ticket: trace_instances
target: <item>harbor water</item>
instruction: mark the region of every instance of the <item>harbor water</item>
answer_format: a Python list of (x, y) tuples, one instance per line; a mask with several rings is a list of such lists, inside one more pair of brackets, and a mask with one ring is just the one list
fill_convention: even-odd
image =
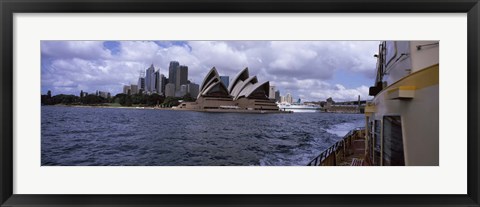
[(146, 109), (41, 106), (41, 166), (225, 166), (303, 166), (341, 138), (351, 129), (364, 125), (364, 114), (310, 113), (262, 114), (227, 113), (212, 113), (184, 111)]

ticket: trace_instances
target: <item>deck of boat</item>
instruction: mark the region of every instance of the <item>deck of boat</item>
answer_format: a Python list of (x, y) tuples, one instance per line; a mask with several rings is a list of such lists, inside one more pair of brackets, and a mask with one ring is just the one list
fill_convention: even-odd
[(351, 131), (342, 139), (323, 152), (308, 164), (308, 166), (365, 166), (369, 164), (365, 159), (365, 132), (363, 128), (358, 128)]

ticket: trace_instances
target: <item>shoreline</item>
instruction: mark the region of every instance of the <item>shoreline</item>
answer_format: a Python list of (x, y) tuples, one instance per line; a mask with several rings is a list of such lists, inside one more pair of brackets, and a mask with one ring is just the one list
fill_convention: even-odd
[(152, 107), (148, 107), (130, 106), (103, 106), (77, 105), (43, 105), (41, 106), (54, 107), (67, 107), (86, 108), (103, 108), (122, 109), (145, 109), (154, 110), (152, 109), (161, 110), (175, 110), (172, 108), (166, 108)]
[[(101, 106), (79, 105), (43, 105), (41, 106), (54, 107), (66, 107), (89, 108), (101, 108), (122, 109), (126, 109), (159, 110), (164, 110), (187, 111), (204, 112), (213, 113), (244, 113), (265, 114), (269, 114), (290, 113), (296, 113), (294, 112), (288, 111), (284, 111), (254, 110), (242, 110), (234, 109), (236, 110), (230, 109), (189, 109), (171, 108), (151, 107), (129, 106)], [(361, 113), (338, 112), (329, 112), (321, 111), (319, 112), (311, 112), (314, 113), (322, 113), (343, 114), (363, 114)], [(299, 113), (301, 112), (296, 112)]]

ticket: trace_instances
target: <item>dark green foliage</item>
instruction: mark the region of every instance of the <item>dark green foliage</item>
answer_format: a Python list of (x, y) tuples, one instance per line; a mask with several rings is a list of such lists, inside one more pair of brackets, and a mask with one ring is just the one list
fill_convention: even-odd
[(162, 105), (162, 106), (167, 107), (178, 106), (179, 104), (179, 102), (180, 98), (176, 97), (166, 97)]
[[(51, 93), (52, 92), (48, 91), (47, 95), (41, 95), (41, 101), (42, 105), (54, 105), (58, 104), (73, 105), (101, 105), (107, 103), (118, 103), (123, 106), (131, 106), (135, 105), (153, 107), (158, 106), (165, 102), (165, 97), (161, 95), (157, 94), (146, 95), (144, 94), (137, 94), (129, 95), (122, 93), (120, 93), (110, 98), (104, 98), (95, 94), (91, 94), (84, 96), (83, 90), (80, 92), (80, 96), (60, 94), (55, 96), (51, 97)], [(167, 103), (171, 106), (177, 106), (179, 98), (174, 98)]]
[[(78, 104), (79, 102), (79, 97), (78, 97), (74, 95), (69, 95), (61, 94), (51, 97), (51, 93), (47, 93), (47, 95), (42, 95), (41, 98), (41, 103), (45, 105), (50, 105), (63, 104), (67, 105)], [(50, 94), (50, 98), (49, 96)]]
[(125, 106), (132, 106), (132, 98), (128, 95), (123, 93), (119, 93), (121, 94), (118, 94), (114, 97), (117, 103), (118, 102), (120, 105)]
[(83, 104), (92, 105), (106, 103), (107, 101), (108, 100), (104, 98), (99, 96), (94, 95), (90, 95), (90, 94), (82, 98), (82, 102)]
[(151, 94), (153, 95), (148, 95), (147, 98), (146, 105), (149, 106), (156, 106), (164, 102), (165, 98), (162, 96), (158, 94)]
[(102, 97), (93, 95), (89, 95), (82, 97), (83, 91), (80, 95), (80, 96), (61, 94), (53, 96), (51, 96), (51, 91), (48, 91), (46, 95), (41, 95), (41, 104), (44, 105), (55, 105), (59, 104), (70, 105), (79, 105), (83, 104), (88, 105), (98, 105), (109, 102), (109, 100)]
[(194, 97), (192, 97), (190, 93), (187, 93), (187, 94), (183, 96), (183, 101), (188, 102), (192, 102), (196, 100)]

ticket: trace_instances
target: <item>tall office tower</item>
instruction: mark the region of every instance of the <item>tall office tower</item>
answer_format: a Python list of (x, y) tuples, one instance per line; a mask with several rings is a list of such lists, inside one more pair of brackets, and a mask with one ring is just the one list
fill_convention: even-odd
[(109, 93), (104, 91), (99, 91), (99, 96), (105, 98), (109, 98)]
[(175, 97), (175, 84), (171, 83), (167, 83), (169, 84), (166, 84), (165, 91), (165, 97)]
[(293, 103), (293, 98), (291, 94), (289, 93), (287, 93), (286, 98), (286, 102), (287, 102), (291, 104)]
[(160, 93), (161, 95), (165, 95), (165, 87), (168, 82), (168, 79), (162, 74), (160, 74), (160, 87), (159, 85)]
[(169, 73), (168, 80), (169, 78), (169, 83), (171, 83), (175, 84), (176, 78), (177, 69), (179, 66), (179, 62), (175, 61), (171, 61), (169, 65)]
[(280, 95), (280, 91), (278, 90), (276, 91), (275, 92), (275, 100), (276, 102), (280, 102), (281, 96)]
[(137, 84), (138, 88), (138, 92), (137, 93), (141, 91), (139, 90), (145, 91), (145, 78), (143, 77), (139, 77), (138, 82), (138, 86)]
[(275, 99), (275, 95), (276, 87), (274, 86), (270, 86), (269, 89), (269, 96), (268, 94), (269, 98), (270, 99)]
[(156, 70), (158, 71), (154, 72), (152, 84), (152, 91), (154, 91), (154, 92), (159, 94), (161, 93), (160, 90), (160, 77), (161, 73), (160, 75), (160, 70)]
[(153, 91), (152, 86), (152, 82), (154, 75), (155, 70), (153, 64), (146, 70), (145, 82), (146, 80), (145, 87), (146, 87), (145, 91), (150, 92), (152, 92)]
[(181, 97), (185, 96), (187, 93), (187, 85), (185, 84), (180, 86), (180, 90), (179, 91), (177, 95), (176, 93), (176, 96)]
[(155, 80), (156, 78), (155, 85), (155, 89), (158, 94), (163, 95), (164, 93), (165, 83), (166, 85), (165, 80), (165, 78), (163, 74), (160, 74), (160, 73), (158, 70), (155, 74)]
[(130, 86), (124, 85), (123, 89), (123, 93), (126, 94), (128, 94), (128, 96), (131, 92), (131, 90)]
[(137, 94), (138, 92), (138, 86), (136, 85), (131, 84), (130, 89), (131, 87), (131, 92), (132, 96), (133, 94)]
[(191, 97), (196, 99), (199, 93), (199, 85), (194, 83), (191, 83), (187, 84), (187, 94), (188, 92), (191, 96)]
[(175, 84), (176, 86), (176, 90), (180, 90), (180, 86), (183, 85), (187, 84), (188, 78), (188, 67), (183, 65), (177, 68)]
[(229, 76), (220, 76), (220, 79), (227, 88), (228, 88), (229, 84)]

